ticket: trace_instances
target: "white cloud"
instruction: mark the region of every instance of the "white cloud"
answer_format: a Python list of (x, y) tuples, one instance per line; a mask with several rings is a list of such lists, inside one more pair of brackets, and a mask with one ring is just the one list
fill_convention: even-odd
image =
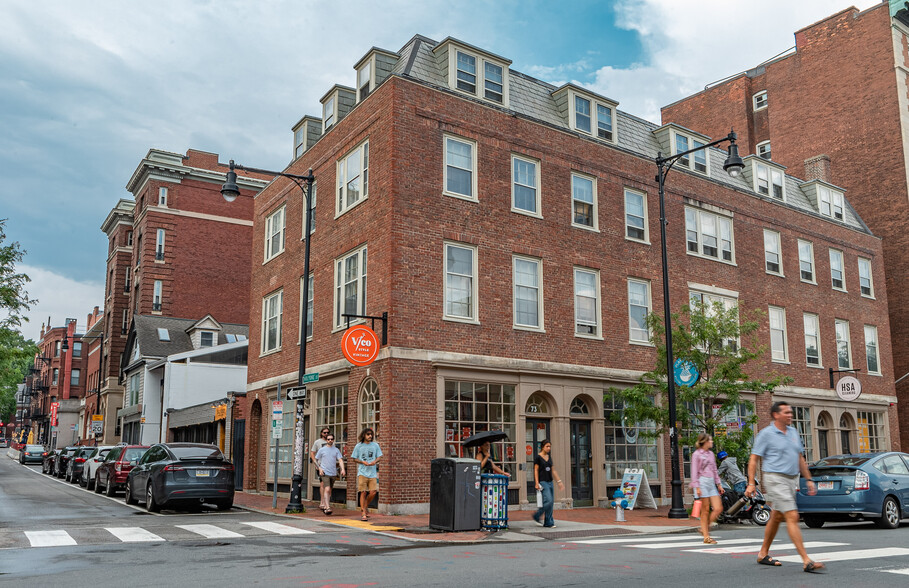
[[(794, 32), (846, 8), (848, 4), (826, 0), (764, 0), (760, 2), (721, 0), (620, 0), (616, 5), (616, 25), (620, 28), (637, 32), (644, 52), (641, 62), (627, 68), (601, 67), (595, 71), (593, 82), (582, 84), (601, 94), (620, 101), (623, 111), (660, 123), (660, 107), (703, 89), (705, 85), (751, 68), (794, 46)], [(854, 5), (861, 10), (879, 3), (873, 0), (857, 0)]]
[(63, 326), (65, 318), (75, 318), (78, 326), (84, 331), (87, 316), (95, 306), (103, 306), (104, 294), (104, 285), (99, 283), (77, 281), (42, 268), (22, 264), (17, 266), (17, 270), (29, 276), (32, 281), (25, 286), (30, 298), (39, 300), (26, 315), (30, 322), (23, 323), (20, 329), (24, 337), (37, 341), (40, 336), (41, 326), (50, 316), (51, 326)]

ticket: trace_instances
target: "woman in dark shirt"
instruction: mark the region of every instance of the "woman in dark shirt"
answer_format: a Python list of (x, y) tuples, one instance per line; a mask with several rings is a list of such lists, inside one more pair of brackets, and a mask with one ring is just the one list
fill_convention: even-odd
[(507, 476), (511, 475), (499, 467), (493, 462), (490, 453), (490, 442), (487, 441), (477, 448), (476, 459), (481, 462), (481, 473), (493, 473)]
[[(537, 510), (533, 516), (534, 521), (539, 525), (549, 528), (554, 528), (553, 511), (554, 500), (553, 487), (553, 478), (561, 490), (565, 489), (559, 475), (553, 466), (551, 455), (551, 443), (547, 438), (540, 443), (541, 450), (534, 458), (534, 479), (536, 491), (542, 494), (542, 507)], [(545, 519), (541, 522), (540, 518), (545, 515)]]

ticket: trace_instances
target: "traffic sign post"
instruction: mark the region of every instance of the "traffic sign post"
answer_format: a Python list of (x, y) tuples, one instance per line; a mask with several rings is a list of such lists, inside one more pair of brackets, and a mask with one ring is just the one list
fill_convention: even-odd
[(95, 436), (99, 436), (103, 434), (104, 420), (103, 415), (92, 415), (91, 420), (91, 428), (92, 432)]
[(297, 400), (306, 398), (307, 390), (306, 386), (300, 386), (298, 387), (293, 387), (288, 389), (286, 396), (287, 400)]

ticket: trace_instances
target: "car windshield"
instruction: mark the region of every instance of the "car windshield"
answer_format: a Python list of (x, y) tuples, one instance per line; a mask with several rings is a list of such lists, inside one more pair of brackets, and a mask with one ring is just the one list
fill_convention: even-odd
[(26, 451), (28, 452), (32, 452), (43, 451), (43, 446), (39, 445), (26, 445)]
[(834, 457), (830, 457), (820, 460), (812, 465), (812, 467), (850, 466), (859, 466), (868, 461), (871, 457), (863, 456), (838, 456)]
[(147, 448), (130, 448), (125, 451), (125, 455), (120, 459), (123, 461), (132, 461), (140, 459), (144, 454), (147, 450)]
[(202, 459), (223, 460), (223, 456), (221, 452), (217, 447), (193, 446), (171, 446), (169, 450), (179, 459)]

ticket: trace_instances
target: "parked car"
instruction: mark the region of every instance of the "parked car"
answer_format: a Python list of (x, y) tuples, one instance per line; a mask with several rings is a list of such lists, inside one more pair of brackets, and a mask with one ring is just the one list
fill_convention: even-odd
[(42, 445), (37, 445), (27, 444), (21, 449), (19, 460), (20, 464), (33, 463), (42, 463), (47, 452)]
[(92, 452), (87, 457), (83, 465), (81, 474), (78, 483), (89, 490), (93, 489), (95, 481), (95, 474), (97, 469), (108, 453), (114, 446), (96, 446)]
[(234, 496), (234, 466), (215, 445), (190, 443), (162, 443), (151, 446), (128, 475), (125, 487), (125, 501), (131, 505), (143, 500), (149, 512), (156, 512), (165, 507), (197, 505), (204, 503), (214, 504), (220, 511), (232, 508)]
[(43, 460), (42, 465), (42, 473), (47, 474), (53, 474), (55, 465), (55, 460), (62, 450), (63, 449), (55, 449), (51, 450), (48, 450), (46, 455)]
[(94, 447), (83, 446), (78, 448), (78, 450), (72, 455), (67, 464), (65, 478), (67, 482), (74, 483), (78, 483), (82, 473), (82, 467), (89, 454), (94, 450)]
[(9, 447), (9, 443), (8, 439), (4, 438), (0, 438), (0, 448), (7, 448)]
[(803, 520), (810, 528), (821, 528), (826, 521), (872, 520), (881, 528), (898, 528), (901, 518), (909, 517), (909, 455), (898, 452), (879, 452), (828, 457), (810, 465), (809, 469), (817, 489), (816, 496), (807, 495), (806, 481), (802, 479), (797, 497), (797, 504)]
[(94, 492), (101, 493), (103, 487), (106, 496), (112, 496), (125, 485), (129, 471), (133, 468), (136, 462), (140, 460), (149, 447), (144, 445), (118, 445), (111, 450), (100, 464), (95, 473)]
[(55, 460), (53, 475), (59, 478), (63, 478), (66, 473), (68, 463), (73, 454), (81, 448), (78, 446), (69, 446), (62, 449)]

